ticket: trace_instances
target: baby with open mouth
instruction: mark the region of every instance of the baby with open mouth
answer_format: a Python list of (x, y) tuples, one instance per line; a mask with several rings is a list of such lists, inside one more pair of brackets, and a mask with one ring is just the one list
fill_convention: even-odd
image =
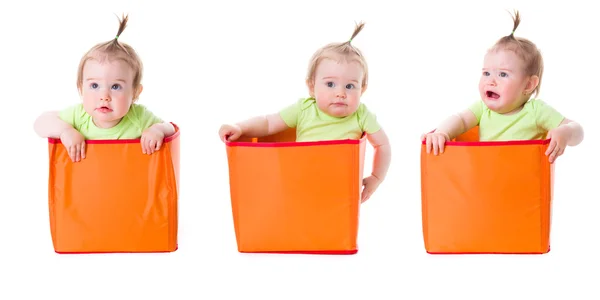
[(435, 131), (422, 135), (421, 139), (426, 142), (426, 152), (436, 155), (443, 153), (445, 143), (479, 125), (479, 135), (480, 141), (499, 141), (551, 139), (545, 155), (549, 156), (549, 160), (552, 164), (557, 157), (563, 154), (566, 146), (577, 146), (583, 139), (583, 129), (578, 123), (566, 118), (552, 107), (539, 99), (530, 97), (539, 94), (543, 71), (543, 58), (537, 46), (528, 39), (513, 36), (515, 31), (521, 21), (519, 13), (515, 11), (513, 30), (511, 34), (500, 39), (488, 50), (485, 56), (479, 86), (481, 100), (475, 102), (467, 109), (444, 120)]

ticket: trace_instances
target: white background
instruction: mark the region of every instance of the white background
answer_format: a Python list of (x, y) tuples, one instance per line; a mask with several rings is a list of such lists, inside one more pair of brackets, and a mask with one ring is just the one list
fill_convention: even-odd
[[(577, 299), (598, 299), (600, 230), (598, 179), (598, 107), (599, 33), (598, 9), (583, 1), (569, 1), (559, 7), (542, 1), (478, 2), (450, 1), (390, 1), (390, 5), (375, 1), (284, 1), (269, 3), (262, 1), (168, 1), (153, 2), (145, 1), (80, 1), (71, 3), (55, 1), (19, 1), (17, 5), (4, 1), (0, 6), (0, 79), (4, 144), (0, 149), (0, 299), (22, 299), (37, 295), (55, 299), (149, 299), (172, 297), (176, 299), (223, 299), (232, 295), (255, 299), (342, 299), (353, 295), (365, 299), (413, 299), (433, 297), (455, 299), (539, 299), (550, 296)], [(355, 21), (364, 21), (367, 25), (353, 42), (367, 57), (370, 68), (370, 86), (362, 100), (375, 112), (389, 135), (393, 146), (393, 161), (386, 181), (361, 209), (358, 255), (351, 256), (251, 255), (237, 253), (231, 213), (225, 148), (216, 133), (221, 123), (238, 121), (255, 115), (274, 112), (305, 95), (304, 77), (308, 61), (315, 49), (332, 41), (345, 41), (351, 35)], [(507, 9), (520, 8), (523, 20), (515, 35), (530, 38), (542, 49), (546, 66), (540, 97), (585, 128), (586, 138), (578, 147), (568, 149), (557, 163), (551, 242), (550, 254), (529, 256), (497, 255), (433, 256), (425, 253), (421, 229), (419, 137), (449, 114), (463, 109), (478, 97), (477, 86), (485, 50), (513, 28)], [(113, 38), (119, 26), (114, 13), (129, 12), (131, 22), (120, 38), (137, 49), (145, 65), (144, 88), (140, 101), (160, 116), (181, 126), (181, 175), (179, 251), (168, 254), (57, 255), (53, 251), (49, 229), (47, 198), (47, 142), (34, 134), (33, 121), (43, 111), (61, 109), (79, 101), (75, 83), (79, 58), (94, 44)], [(372, 152), (369, 147), (365, 171), (370, 173)]]

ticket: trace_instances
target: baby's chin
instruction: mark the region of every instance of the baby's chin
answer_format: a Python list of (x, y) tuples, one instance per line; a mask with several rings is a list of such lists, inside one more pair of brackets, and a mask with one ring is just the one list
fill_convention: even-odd
[(327, 113), (331, 116), (339, 118), (343, 118), (348, 116), (355, 112), (354, 111), (350, 111), (347, 107), (343, 109), (336, 108), (327, 110)]

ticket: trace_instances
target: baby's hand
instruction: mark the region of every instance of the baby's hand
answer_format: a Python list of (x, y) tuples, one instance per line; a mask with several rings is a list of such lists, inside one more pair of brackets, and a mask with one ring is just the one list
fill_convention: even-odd
[(381, 183), (381, 180), (380, 180), (376, 177), (372, 175), (368, 177), (363, 179), (363, 186), (364, 186), (361, 197), (361, 203), (362, 203), (368, 200), (378, 187)]
[(241, 128), (237, 125), (222, 125), (220, 129), (219, 130), (219, 134), (220, 138), (223, 142), (230, 141), (234, 141), (238, 139), (242, 134), (242, 132)]
[(160, 149), (162, 145), (165, 136), (162, 131), (152, 127), (145, 130), (142, 134), (140, 143), (142, 147), (142, 152), (145, 154), (152, 154)]
[(85, 145), (86, 145), (84, 136), (80, 132), (73, 128), (71, 128), (64, 131), (60, 136), (61, 143), (63, 144), (73, 162), (79, 162), (80, 160), (85, 158)]
[(445, 142), (450, 140), (448, 134), (440, 132), (432, 132), (434, 133), (429, 133), (422, 136), (421, 139), (426, 141), (426, 153), (430, 153), (433, 148), (434, 155), (438, 155), (438, 153), (443, 153), (444, 151)]
[(549, 154), (549, 162), (552, 163), (560, 156), (563, 154), (567, 145), (568, 133), (562, 127), (557, 127), (557, 128), (550, 130), (547, 135), (547, 140), (549, 137), (550, 142), (545, 154), (547, 157)]

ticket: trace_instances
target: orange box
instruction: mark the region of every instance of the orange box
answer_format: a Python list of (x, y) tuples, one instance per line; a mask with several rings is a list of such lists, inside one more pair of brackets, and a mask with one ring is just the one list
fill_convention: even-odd
[(430, 254), (453, 253), (543, 254), (550, 250), (549, 242), (551, 218), (551, 206), (554, 166), (548, 162), (548, 157), (544, 154), (550, 140), (519, 141), (492, 141), (478, 142), (478, 126), (455, 140), (446, 144), (445, 153), (437, 156), (425, 153), (425, 142), (421, 147), (422, 224), (425, 248)]
[(59, 139), (49, 139), (49, 208), (51, 233), (54, 250), (58, 253), (149, 252), (171, 252), (177, 249), (179, 174), (179, 128), (175, 125), (176, 133), (170, 137), (166, 138), (160, 150), (151, 155), (142, 154), (140, 139), (122, 140), (86, 140), (86, 158), (74, 164)]
[(237, 244), (239, 252), (337, 254), (353, 254), (357, 252), (357, 236), (365, 145), (366, 136), (359, 140), (341, 140), (317, 142), (295, 142), (295, 129), (290, 129), (279, 134), (263, 138), (244, 139), (226, 143), (232, 211)]

